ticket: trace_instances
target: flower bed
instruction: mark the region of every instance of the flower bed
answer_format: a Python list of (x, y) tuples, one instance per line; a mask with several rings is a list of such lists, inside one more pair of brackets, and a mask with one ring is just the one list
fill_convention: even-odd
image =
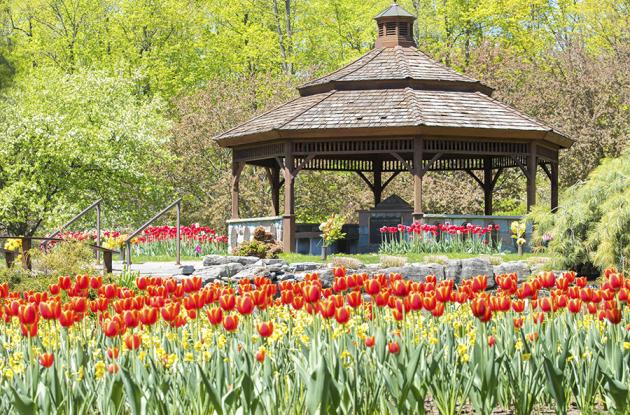
[(489, 225), (484, 227), (468, 223), (467, 225), (454, 225), (447, 223), (432, 225), (415, 222), (411, 225), (384, 226), (380, 228), (381, 240), (379, 251), (384, 254), (433, 253), (448, 253), (457, 252), (475, 254), (491, 254), (501, 252), (501, 241), (494, 242), (491, 234), (499, 230), (499, 225)]
[(497, 276), (497, 291), (487, 292), (485, 275), (462, 281), (460, 285), (427, 277), (425, 282), (404, 281), (399, 275), (348, 275), (336, 268), (332, 288), (324, 289), (316, 274), (300, 282), (280, 282), (277, 286), (261, 276), (232, 286), (216, 284), (203, 287), (199, 278), (181, 280), (141, 277), (126, 286), (103, 282), (101, 277), (62, 277), (45, 292), (10, 293), (6, 285), (0, 285), (0, 389), (5, 394), (0, 403), (1, 413), (71, 412), (82, 413), (233, 413), (240, 407), (244, 413), (423, 413), (427, 406), (449, 415), (465, 408), (488, 414), (494, 407), (504, 407), (523, 415), (542, 408), (565, 414), (572, 404), (585, 414), (595, 408), (608, 413), (628, 413), (630, 372), (630, 318), (627, 305), (630, 292), (630, 280), (609, 269), (600, 284), (592, 285), (571, 273), (558, 277), (549, 272), (519, 285), (515, 275)]
[[(227, 250), (227, 237), (218, 233), (212, 228), (192, 224), (191, 226), (180, 226), (182, 256), (201, 256), (211, 254), (225, 254)], [(174, 256), (176, 251), (176, 226), (149, 226), (137, 237), (131, 240), (133, 255), (154, 256)], [(102, 232), (103, 246), (112, 249), (121, 249), (128, 235), (123, 231), (110, 230)], [(81, 231), (77, 232), (64, 232), (58, 236), (63, 239), (69, 239), (93, 243), (96, 239), (96, 231)]]

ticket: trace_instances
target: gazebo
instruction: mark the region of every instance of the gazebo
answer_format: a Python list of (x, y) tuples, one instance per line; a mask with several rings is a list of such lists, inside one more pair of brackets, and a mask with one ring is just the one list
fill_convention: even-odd
[[(215, 137), (217, 144), (232, 149), (232, 225), (240, 227), (240, 238), (248, 239), (248, 225), (271, 224), (281, 240), (285, 251), (293, 252), (296, 248), (295, 195), (294, 187), (296, 178), (301, 170), (351, 171), (359, 175), (373, 192), (375, 205), (380, 204), (384, 188), (399, 174), (407, 172), (413, 176), (413, 221), (423, 221), (422, 194), (423, 176), (430, 171), (466, 171), (484, 190), (485, 215), (492, 216), (492, 196), (497, 179), (506, 168), (519, 168), (527, 178), (527, 209), (536, 203), (536, 174), (539, 166), (550, 179), (552, 210), (558, 206), (558, 152), (572, 145), (573, 141), (558, 131), (492, 98), (493, 89), (474, 79), (459, 73), (433, 60), (416, 48), (413, 33), (414, 16), (395, 3), (375, 17), (378, 33), (374, 49), (343, 68), (298, 87), (300, 97)], [(264, 167), (270, 180), (275, 217), (256, 220), (239, 219), (239, 181), (245, 164)], [(284, 185), (284, 211), (280, 217), (280, 192)]]

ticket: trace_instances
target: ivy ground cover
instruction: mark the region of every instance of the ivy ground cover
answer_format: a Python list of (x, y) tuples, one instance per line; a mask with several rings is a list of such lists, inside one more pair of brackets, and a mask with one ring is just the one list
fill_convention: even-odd
[(273, 284), (265, 278), (246, 279), (233, 286), (215, 284), (203, 287), (199, 277), (181, 280), (140, 277), (128, 285), (105, 284), (99, 276), (62, 277), (45, 292), (11, 292), (6, 285), (0, 285), (0, 412), (4, 414), (63, 413), (69, 414), (214, 413), (300, 414), (331, 413), (472, 413), (487, 414), (499, 407), (521, 415), (536, 412), (575, 413), (628, 413), (630, 373), (630, 317), (627, 308), (630, 280), (611, 269), (595, 284), (568, 272), (560, 277), (548, 272), (519, 284), (516, 275), (498, 275), (495, 289), (488, 291), (488, 278), (482, 275), (455, 285), (453, 280), (413, 282), (396, 275), (346, 275), (344, 269), (335, 269), (331, 288), (324, 288), (317, 275), (308, 275), (304, 281)]

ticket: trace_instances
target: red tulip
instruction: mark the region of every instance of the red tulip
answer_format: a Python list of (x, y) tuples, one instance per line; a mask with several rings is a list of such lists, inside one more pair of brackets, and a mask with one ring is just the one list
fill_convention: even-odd
[(470, 303), (471, 310), (474, 316), (484, 323), (490, 320), (492, 316), (492, 311), (489, 303), (487, 298), (481, 297), (477, 297)]
[(235, 305), (235, 296), (232, 294), (223, 294), (219, 299), (219, 303), (221, 307), (224, 311), (230, 311), (234, 309)]
[(36, 337), (37, 335), (38, 330), (38, 326), (37, 322), (32, 324), (21, 324), (21, 328), (22, 334), (25, 337)]
[(206, 309), (206, 314), (210, 323), (213, 325), (217, 325), (222, 323), (223, 317), (223, 312), (222, 308), (218, 307), (214, 307), (207, 310)]
[(18, 313), (21, 324), (25, 324), (30, 325), (35, 323), (38, 321), (39, 315), (37, 312), (38, 311), (34, 304), (28, 304), (24, 305), (20, 305)]
[(73, 310), (62, 310), (59, 315), (58, 320), (62, 327), (71, 327), (75, 322), (75, 314)]
[(365, 338), (365, 346), (369, 348), (370, 348), (374, 347), (375, 343), (375, 337), (373, 336), (369, 336)]
[(115, 374), (119, 372), (119, 366), (114, 363), (112, 363), (107, 366), (108, 373), (113, 374)]
[(260, 348), (256, 353), (255, 357), (257, 361), (261, 363), (265, 360), (266, 354), (266, 353), (264, 348)]
[(240, 296), (236, 298), (236, 307), (238, 312), (243, 315), (248, 315), (252, 313), (254, 309), (254, 303), (249, 295), (243, 295), (245, 296)]
[(348, 322), (350, 318), (351, 313), (351, 309), (346, 306), (345, 306), (338, 308), (335, 312), (335, 317), (336, 321), (340, 324), (344, 324)]
[(114, 360), (118, 358), (119, 354), (119, 349), (115, 347), (111, 348), (111, 347), (107, 349), (107, 354), (110, 359)]
[(124, 341), (125, 341), (125, 344), (129, 350), (135, 350), (139, 348), (141, 346), (142, 340), (141, 336), (137, 334), (133, 334), (126, 337)]
[(488, 344), (491, 348), (492, 347), (496, 344), (496, 340), (494, 336), (490, 335), (489, 337), (488, 335)]
[(398, 354), (400, 351), (400, 347), (398, 343), (398, 342), (393, 341), (395, 342), (390, 342), (388, 345), (388, 349), (389, 353), (394, 354)]
[(317, 284), (308, 284), (303, 287), (304, 299), (306, 302), (311, 303), (315, 302), (319, 300), (321, 296), (321, 287)]
[(608, 309), (606, 311), (606, 317), (611, 323), (616, 325), (620, 323), (622, 319), (622, 315), (620, 310), (619, 309), (615, 307), (616, 308)]
[(50, 353), (44, 353), (40, 355), (38, 359), (41, 366), (48, 368), (52, 366), (54, 362), (54, 355)]
[(273, 323), (274, 322), (271, 321), (267, 322), (263, 322), (258, 325), (257, 328), (260, 335), (265, 338), (271, 336), (273, 332)]
[(570, 299), (568, 303), (568, 308), (570, 312), (575, 314), (580, 312), (582, 307), (582, 301), (579, 299)]
[(237, 329), (238, 325), (238, 315), (234, 314), (232, 314), (224, 316), (223, 321), (223, 326), (226, 331), (231, 332), (235, 331)]
[(346, 297), (347, 302), (352, 308), (356, 308), (360, 306), (362, 302), (362, 295), (360, 291), (352, 291), (347, 294)]

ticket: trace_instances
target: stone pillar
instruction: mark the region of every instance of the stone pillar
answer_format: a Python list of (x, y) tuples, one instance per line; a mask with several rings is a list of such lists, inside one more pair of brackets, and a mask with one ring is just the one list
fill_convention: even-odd
[(295, 174), (294, 157), (292, 151), (292, 146), (290, 142), (285, 145), (285, 152), (284, 167), (283, 171), (284, 177), (285, 205), (283, 215), (283, 248), (284, 252), (295, 252), (295, 201), (294, 186)]
[(558, 181), (559, 169), (558, 162), (553, 162), (555, 163), (551, 163), (550, 176), (551, 192), (551, 211), (556, 213), (558, 206), (558, 194), (559, 190)]
[(412, 214), (414, 222), (421, 222), (424, 214), (422, 208), (422, 179), (424, 172), (422, 168), (422, 164), (424, 147), (424, 142), (421, 137), (417, 137), (414, 139), (413, 160), (413, 176), (414, 180), (413, 184), (414, 192), (414, 210)]
[(536, 182), (537, 164), (536, 143), (530, 143), (529, 148), (529, 153), (527, 159), (527, 212), (531, 211), (532, 206), (536, 204)]
[(492, 208), (494, 186), (493, 185), (492, 162), (492, 157), (485, 157), (484, 160), (484, 214), (488, 216), (492, 216), (493, 206)]

